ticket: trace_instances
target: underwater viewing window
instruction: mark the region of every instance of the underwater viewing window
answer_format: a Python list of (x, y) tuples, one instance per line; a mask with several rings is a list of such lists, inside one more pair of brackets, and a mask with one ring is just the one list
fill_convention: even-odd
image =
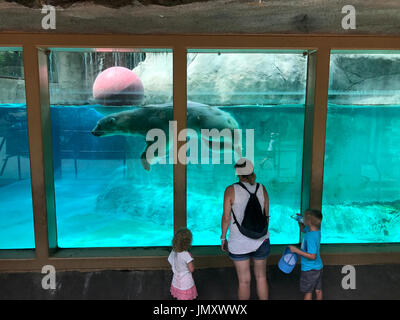
[[(220, 245), (220, 240), (224, 193), (226, 187), (238, 181), (234, 169), (235, 160), (238, 160), (239, 153), (234, 154), (233, 147), (224, 150), (231, 137), (231, 143), (235, 132), (241, 137), (241, 155), (252, 160), (255, 166), (256, 182), (264, 184), (269, 195), (270, 237), (272, 244), (298, 243), (299, 239), (299, 227), (289, 216), (300, 212), (305, 104), (307, 59), (302, 50), (211, 50), (189, 49), (187, 57), (188, 128), (217, 129), (223, 138), (209, 139), (202, 134), (197, 157), (190, 155), (187, 167), (187, 227), (193, 231), (193, 245)], [(220, 151), (214, 149), (214, 143), (217, 139)], [(224, 128), (228, 129), (226, 136), (222, 132)], [(188, 144), (193, 140), (190, 136)], [(209, 153), (203, 155), (204, 150)]]
[[(38, 272), (43, 265), (52, 265), (58, 270), (142, 270), (171, 268), (166, 258), (169, 253), (174, 230), (187, 225), (193, 232), (193, 253), (198, 268), (232, 267), (232, 262), (220, 247), (221, 220), (225, 187), (238, 181), (234, 169), (235, 154), (239, 149), (244, 157), (253, 158), (257, 181), (265, 185), (269, 195), (271, 253), (267, 264), (277, 264), (286, 244), (301, 244), (299, 226), (290, 216), (311, 207), (323, 210), (321, 255), (325, 265), (391, 264), (400, 262), (399, 182), (398, 155), (400, 119), (400, 83), (399, 42), (396, 36), (366, 35), (257, 34), (202, 35), (68, 34), (53, 32), (32, 33), (4, 32), (0, 37), (3, 45), (0, 55), (0, 272)], [(232, 147), (232, 131), (237, 133), (240, 149)], [(205, 137), (200, 129), (210, 129)]]
[(329, 98), (326, 135), (322, 211), (324, 215), (322, 227), (322, 243), (379, 243), (400, 241), (400, 163), (399, 159), (400, 145), (400, 51), (331, 51)]
[(0, 249), (31, 249), (35, 247), (31, 183), (28, 136), (27, 127), (27, 109), (25, 97), (25, 83), (24, 78), (23, 55), (21, 48), (8, 48), (2, 47), (0, 51), (0, 231)]
[(49, 50), (49, 75), (56, 212), (58, 248), (106, 247), (138, 247), (170, 245), (173, 234), (173, 177), (172, 164), (149, 164), (144, 161), (147, 131), (160, 126), (158, 120), (163, 114), (165, 122), (172, 117), (172, 49), (82, 49), (57, 48)]

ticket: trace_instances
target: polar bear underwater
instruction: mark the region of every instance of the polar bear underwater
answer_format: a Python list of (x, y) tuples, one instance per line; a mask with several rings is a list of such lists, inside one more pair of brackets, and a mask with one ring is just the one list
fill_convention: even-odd
[[(173, 104), (171, 103), (156, 105), (149, 105), (145, 107), (137, 107), (131, 110), (108, 114), (99, 120), (91, 133), (97, 137), (102, 137), (116, 135), (129, 135), (127, 136), (139, 135), (145, 137), (150, 129), (160, 129), (164, 132), (169, 132), (169, 122), (173, 120)], [(215, 129), (219, 131), (226, 129), (231, 131), (231, 137), (233, 137), (233, 129), (240, 129), (237, 121), (227, 112), (223, 111), (216, 107), (212, 107), (204, 104), (188, 101), (187, 106), (187, 128), (194, 130), (197, 134), (201, 134), (201, 129), (206, 129), (210, 130)], [(146, 141), (146, 146), (141, 155), (141, 161), (144, 169), (149, 170), (153, 159), (146, 158), (146, 151), (153, 142), (151, 141)], [(166, 149), (168, 151), (170, 147), (168, 138)], [(240, 153), (239, 148), (235, 146), (234, 150)]]

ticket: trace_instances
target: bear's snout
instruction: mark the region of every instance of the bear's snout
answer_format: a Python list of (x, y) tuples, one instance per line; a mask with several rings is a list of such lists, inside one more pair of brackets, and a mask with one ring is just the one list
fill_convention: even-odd
[(103, 132), (99, 131), (95, 129), (94, 129), (91, 131), (92, 135), (97, 136), (97, 137), (103, 135)]

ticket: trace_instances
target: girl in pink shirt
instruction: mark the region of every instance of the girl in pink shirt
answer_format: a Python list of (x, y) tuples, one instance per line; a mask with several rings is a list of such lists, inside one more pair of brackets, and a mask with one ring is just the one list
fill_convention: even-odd
[(170, 289), (171, 295), (178, 300), (192, 300), (197, 298), (197, 291), (192, 274), (194, 268), (193, 257), (188, 251), (192, 243), (192, 234), (190, 230), (186, 228), (181, 228), (176, 232), (172, 241), (172, 245), (173, 249), (169, 255), (168, 260), (171, 265), (173, 273), (173, 277)]

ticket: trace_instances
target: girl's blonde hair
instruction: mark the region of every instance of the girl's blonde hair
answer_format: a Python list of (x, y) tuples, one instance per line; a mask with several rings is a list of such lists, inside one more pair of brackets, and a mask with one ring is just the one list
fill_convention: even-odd
[(176, 232), (173, 238), (172, 243), (173, 250), (176, 252), (180, 252), (187, 251), (191, 247), (192, 239), (192, 235), (191, 231), (187, 228), (181, 228), (176, 231)]

